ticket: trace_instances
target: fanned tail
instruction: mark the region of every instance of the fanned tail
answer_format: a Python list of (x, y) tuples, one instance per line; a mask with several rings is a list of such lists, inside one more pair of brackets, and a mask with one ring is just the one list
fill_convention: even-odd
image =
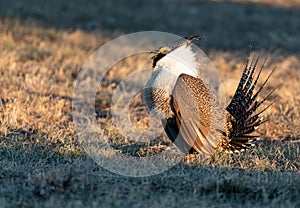
[(255, 141), (259, 140), (259, 135), (253, 135), (253, 134), (261, 124), (265, 123), (268, 120), (261, 117), (261, 114), (272, 105), (274, 101), (270, 104), (266, 106), (262, 111), (257, 112), (259, 107), (267, 100), (269, 99), (276, 89), (276, 88), (271, 91), (265, 98), (259, 101), (258, 97), (264, 88), (269, 79), (275, 71), (275, 67), (271, 72), (267, 78), (258, 90), (254, 93), (257, 83), (260, 77), (262, 71), (266, 62), (265, 58), (255, 78), (256, 69), (261, 55), (258, 55), (250, 61), (250, 55), (249, 55), (239, 83), (235, 93), (230, 103), (226, 109), (228, 111), (227, 120), (227, 133), (223, 132), (223, 136), (225, 136), (228, 142), (225, 142), (222, 147), (225, 151), (232, 152), (238, 152), (248, 148), (251, 146), (254, 146)]

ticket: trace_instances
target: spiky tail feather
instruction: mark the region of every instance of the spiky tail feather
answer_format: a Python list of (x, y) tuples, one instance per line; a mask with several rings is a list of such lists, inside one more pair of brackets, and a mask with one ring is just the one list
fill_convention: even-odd
[(227, 121), (227, 132), (222, 132), (225, 142), (222, 143), (222, 149), (228, 152), (238, 152), (253, 146), (255, 141), (259, 140), (259, 136), (253, 134), (259, 126), (268, 120), (260, 116), (264, 111), (270, 107), (273, 102), (265, 107), (262, 111), (257, 112), (258, 108), (267, 100), (268, 100), (275, 90), (276, 88), (270, 92), (265, 98), (259, 101), (258, 97), (261, 92), (264, 88), (269, 79), (274, 72), (275, 67), (271, 72), (267, 78), (255, 94), (254, 90), (260, 77), (262, 71), (264, 67), (266, 60), (264, 60), (258, 73), (255, 78), (255, 73), (260, 56), (261, 55), (257, 55), (257, 57), (252, 59), (250, 64), (250, 55), (249, 55), (243, 72), (239, 83), (235, 93), (230, 103), (226, 109), (228, 112), (226, 119)]

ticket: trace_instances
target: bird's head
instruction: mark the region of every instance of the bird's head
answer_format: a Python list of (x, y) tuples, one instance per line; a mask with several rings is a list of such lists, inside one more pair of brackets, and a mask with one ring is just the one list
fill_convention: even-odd
[(150, 52), (150, 53), (155, 55), (152, 57), (153, 61), (153, 68), (155, 67), (158, 61), (171, 52), (182, 46), (189, 46), (193, 40), (202, 40), (204, 39), (199, 36), (195, 35), (187, 37), (184, 37), (184, 39), (181, 39), (177, 41), (176, 41), (170, 45), (162, 47), (161, 47), (158, 49)]

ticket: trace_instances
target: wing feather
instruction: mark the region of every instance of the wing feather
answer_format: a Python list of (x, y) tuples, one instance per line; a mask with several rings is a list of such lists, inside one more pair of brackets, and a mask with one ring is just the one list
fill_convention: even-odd
[[(211, 96), (208, 89), (201, 79), (190, 76), (191, 75), (181, 74), (176, 83), (172, 95), (171, 104), (174, 114), (173, 118), (165, 119), (163, 122), (165, 130), (173, 142), (184, 152), (189, 151), (196, 151), (205, 155), (210, 155), (215, 149), (218, 143), (217, 139), (209, 136), (212, 119), (211, 100)], [(182, 147), (178, 145), (184, 145)]]

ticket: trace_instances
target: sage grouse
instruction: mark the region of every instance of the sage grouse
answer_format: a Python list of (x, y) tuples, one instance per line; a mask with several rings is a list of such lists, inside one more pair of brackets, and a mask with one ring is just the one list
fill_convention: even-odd
[[(266, 121), (260, 116), (270, 105), (258, 112), (258, 108), (270, 97), (274, 90), (271, 91), (264, 100), (259, 101), (258, 96), (274, 71), (274, 69), (269, 75), (262, 85), (254, 92), (265, 62), (262, 65), (256, 76), (255, 75), (256, 68), (259, 60), (259, 56), (251, 60), (249, 56), (236, 91), (230, 103), (225, 109), (219, 106), (217, 98), (202, 80), (197, 70), (198, 65), (192, 47), (191, 42), (196, 39), (202, 39), (198, 36), (189, 36), (170, 45), (151, 52), (154, 53), (153, 60), (153, 70), (144, 89), (143, 95), (146, 105), (150, 112), (153, 112), (161, 118), (164, 130), (171, 141), (183, 152), (187, 154), (197, 152), (205, 156), (209, 156), (216, 151), (239, 152), (251, 147), (260, 138), (256, 135), (252, 135), (259, 126)], [(175, 59), (179, 56), (182, 60)]]

